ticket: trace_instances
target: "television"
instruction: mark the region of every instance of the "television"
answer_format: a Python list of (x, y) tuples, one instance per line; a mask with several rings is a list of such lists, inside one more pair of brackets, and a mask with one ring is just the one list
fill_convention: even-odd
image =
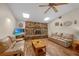
[(15, 33), (20, 33), (24, 32), (24, 29), (18, 28), (16, 28), (15, 31)]
[(24, 33), (24, 29), (22, 28), (17, 28), (15, 29), (13, 34), (16, 35), (22, 35), (20, 34)]

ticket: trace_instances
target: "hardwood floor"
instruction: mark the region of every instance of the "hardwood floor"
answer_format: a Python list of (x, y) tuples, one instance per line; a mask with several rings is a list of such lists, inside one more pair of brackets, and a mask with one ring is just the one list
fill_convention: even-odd
[[(66, 48), (51, 41), (47, 39), (43, 39), (46, 41), (46, 56), (78, 56), (79, 54), (79, 53), (70, 48)], [(25, 45), (26, 49), (25, 55), (28, 56), (35, 56), (35, 55), (32, 45), (31, 40), (27, 40), (26, 43), (26, 47)]]

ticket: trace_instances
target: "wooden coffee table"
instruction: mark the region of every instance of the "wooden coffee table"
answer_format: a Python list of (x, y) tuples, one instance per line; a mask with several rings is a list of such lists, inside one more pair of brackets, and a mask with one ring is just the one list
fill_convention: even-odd
[(36, 40), (32, 40), (32, 45), (36, 54), (37, 55), (41, 55), (46, 54), (46, 44), (44, 40), (38, 39), (34, 39)]

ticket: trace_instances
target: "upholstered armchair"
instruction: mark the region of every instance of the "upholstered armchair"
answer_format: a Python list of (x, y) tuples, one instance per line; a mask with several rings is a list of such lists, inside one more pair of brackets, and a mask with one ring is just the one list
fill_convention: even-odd
[(11, 36), (7, 37), (3, 39), (0, 40), (0, 55), (3, 56), (23, 56), (24, 54), (24, 50), (25, 40), (24, 42), (23, 38), (21, 38), (18, 40), (15, 39), (17, 38), (9, 37)]

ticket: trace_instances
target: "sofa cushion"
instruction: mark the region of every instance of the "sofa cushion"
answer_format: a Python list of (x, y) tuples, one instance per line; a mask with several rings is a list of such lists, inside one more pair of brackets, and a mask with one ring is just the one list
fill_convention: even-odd
[(5, 51), (6, 52), (10, 52), (19, 50), (24, 51), (24, 41), (25, 40), (14, 43), (14, 45), (12, 47)]
[(64, 36), (64, 38), (73, 40), (74, 39), (74, 35), (73, 34), (69, 34), (69, 35)]

